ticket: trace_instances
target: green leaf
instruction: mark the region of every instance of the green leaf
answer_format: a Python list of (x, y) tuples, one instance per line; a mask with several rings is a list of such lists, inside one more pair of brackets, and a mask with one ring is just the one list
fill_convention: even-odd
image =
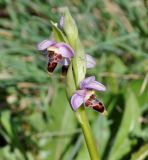
[[(49, 133), (49, 137), (42, 137), (42, 140), (40, 141), (40, 145), (43, 149), (43, 152), (46, 152), (46, 154), (50, 154), (47, 159), (61, 159), (61, 157), (65, 151), (68, 144), (69, 144), (76, 132), (75, 133), (77, 123), (75, 117), (67, 100), (64, 88), (58, 87), (56, 91), (56, 94), (54, 98), (53, 99), (52, 103), (49, 107), (50, 112), (49, 117), (49, 122), (47, 128), (47, 133)], [(43, 141), (45, 141), (44, 144), (43, 146)]]
[(131, 143), (128, 137), (129, 133), (136, 132), (140, 128), (140, 124), (139, 120), (140, 112), (139, 108), (138, 103), (134, 94), (131, 90), (128, 90), (128, 93), (126, 99), (126, 104), (124, 113), (122, 121), (120, 127), (118, 131), (111, 150), (109, 156), (109, 160), (119, 160), (121, 158), (130, 151), (131, 147)]
[[(11, 156), (11, 160), (16, 160), (17, 159), (24, 160), (24, 158), (20, 151), (18, 149), (14, 149), (14, 150), (12, 153), (11, 150), (10, 145), (9, 147), (8, 145), (0, 149), (0, 158), (4, 160), (9, 160)], [(28, 160), (30, 160), (29, 158)]]
[(68, 70), (66, 80), (66, 87), (67, 93), (69, 98), (73, 95), (76, 90), (75, 81), (74, 80), (74, 76), (72, 68), (72, 63), (71, 63)]
[(145, 145), (141, 147), (138, 151), (132, 154), (132, 156), (131, 160), (145, 160), (146, 157), (148, 157), (148, 144), (145, 144)]
[(80, 82), (85, 78), (86, 70), (86, 63), (84, 50), (82, 45), (79, 39), (78, 38), (77, 44), (75, 50), (75, 57), (74, 57), (72, 62), (73, 64), (74, 75), (75, 77), (76, 87), (78, 87)]
[(8, 110), (4, 111), (3, 111), (1, 115), (1, 123), (10, 137), (12, 138), (13, 137), (13, 133), (10, 121), (10, 118), (11, 112)]
[(108, 60), (108, 67), (109, 71), (113, 74), (113, 77), (107, 77), (107, 80), (106, 78), (108, 86), (113, 93), (118, 93), (120, 89), (119, 86), (119, 79), (118, 77), (122, 76), (127, 70), (127, 68), (124, 64), (120, 59), (120, 58), (114, 55), (111, 55)]
[(26, 157), (26, 153), (25, 153), (23, 148), (22, 147), (18, 138), (18, 135), (16, 133), (16, 129), (14, 123), (11, 123), (11, 112), (8, 110), (7, 110), (3, 112), (1, 118), (1, 122), (6, 131), (9, 136), (9, 137), (6, 138), (13, 143), (14, 147), (15, 149), (15, 147), (19, 149), (23, 156)]
[(101, 115), (102, 116), (98, 116), (96, 117), (92, 127), (93, 127), (93, 131), (95, 136), (96, 143), (98, 147), (100, 155), (102, 156), (104, 154), (107, 144), (108, 141), (110, 136), (109, 125), (109, 124), (106, 117), (105, 117)]
[(110, 58), (110, 60), (112, 63), (112, 67), (111, 68), (112, 72), (116, 73), (120, 75), (124, 74), (127, 70), (127, 68), (123, 62), (120, 58), (114, 55), (113, 54)]
[(57, 24), (51, 21), (52, 28), (53, 32), (54, 38), (57, 42), (63, 42), (68, 43), (68, 41), (66, 37), (63, 33), (57, 26)]
[(77, 152), (78, 156), (77, 154), (76, 160), (82, 160), (82, 159), (86, 160), (90, 159), (87, 149), (86, 143), (84, 143), (81, 145), (81, 149), (80, 147), (78, 154)]

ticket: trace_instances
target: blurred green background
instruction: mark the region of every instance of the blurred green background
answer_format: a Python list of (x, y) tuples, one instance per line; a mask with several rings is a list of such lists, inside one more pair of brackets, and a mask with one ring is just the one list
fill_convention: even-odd
[(89, 156), (84, 142), (80, 127), (67, 101), (63, 80), (59, 75), (61, 70), (59, 69), (50, 78), (46, 71), (46, 58), (36, 50), (36, 43), (48, 38), (51, 34), (50, 20), (59, 21), (64, 6), (68, 6), (71, 13), (76, 21), (79, 31), (79, 35), (85, 48), (86, 53), (90, 54), (96, 58), (97, 64), (96, 68), (87, 71), (87, 75), (95, 75), (99, 81), (107, 86), (107, 91), (103, 93), (98, 93), (98, 98), (104, 102), (109, 113), (107, 118), (88, 108), (87, 111), (92, 129), (102, 160), (139, 160), (148, 159), (148, 1), (144, 0), (90, 0), (92, 1), (84, 0), (43, 0), (0, 0), (0, 160), (89, 160)]

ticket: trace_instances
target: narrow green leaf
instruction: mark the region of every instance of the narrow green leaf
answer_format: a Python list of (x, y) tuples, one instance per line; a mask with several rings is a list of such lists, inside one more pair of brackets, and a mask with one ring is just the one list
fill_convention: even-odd
[(78, 87), (80, 82), (85, 78), (86, 70), (86, 63), (84, 50), (82, 45), (79, 39), (78, 38), (77, 44), (75, 50), (76, 54), (75, 52), (75, 56), (73, 60), (73, 67), (75, 78), (76, 83), (76, 87)]
[(140, 126), (140, 122), (138, 121), (140, 114), (140, 112), (136, 98), (134, 94), (131, 90), (128, 90), (128, 93), (126, 99), (126, 104), (124, 113), (122, 121), (120, 127), (118, 131), (113, 145), (111, 151), (109, 155), (109, 160), (118, 160), (130, 151), (131, 145), (131, 143), (128, 137), (129, 133), (137, 131), (137, 130)]
[(148, 159), (148, 144), (145, 144), (145, 145), (141, 147), (138, 151), (132, 154), (132, 156), (131, 160), (145, 160), (146, 156)]
[(1, 123), (10, 137), (12, 138), (13, 137), (13, 133), (10, 121), (10, 116), (11, 112), (7, 110), (5, 111), (3, 111), (1, 115)]
[(53, 32), (54, 39), (58, 42), (63, 42), (68, 43), (68, 41), (66, 37), (63, 33), (57, 26), (57, 24), (51, 21), (52, 28)]
[(104, 154), (107, 144), (108, 141), (110, 136), (109, 125), (108, 121), (107, 123), (107, 118), (103, 116), (99, 116), (95, 117), (95, 120), (92, 127), (93, 127), (93, 131), (95, 136), (96, 143), (98, 147), (99, 152), (101, 156)]
[(66, 80), (66, 85), (67, 93), (69, 98), (73, 95), (76, 90), (75, 81), (74, 80), (74, 76), (72, 68), (72, 63), (71, 63), (68, 70)]
[(81, 148), (80, 148), (78, 153), (77, 154), (76, 160), (82, 160), (82, 159), (86, 160), (90, 159), (89, 156), (89, 155), (87, 151), (87, 147), (85, 143), (84, 142), (81, 146)]
[(49, 151), (49, 146), (50, 148), (50, 153), (51, 151), (50, 159), (61, 159), (62, 154), (66, 149), (67, 146), (70, 142), (73, 137), (74, 134), (68, 135), (65, 134), (70, 133), (75, 130), (77, 124), (76, 119), (70, 107), (65, 94), (64, 88), (58, 88), (57, 91), (58, 94), (56, 94), (55, 98), (54, 98), (51, 106), (50, 107), (50, 123), (48, 129), (51, 133), (55, 132), (59, 133), (59, 137), (58, 135), (57, 138), (50, 138), (46, 139), (49, 141), (49, 145), (47, 148), (48, 153)]

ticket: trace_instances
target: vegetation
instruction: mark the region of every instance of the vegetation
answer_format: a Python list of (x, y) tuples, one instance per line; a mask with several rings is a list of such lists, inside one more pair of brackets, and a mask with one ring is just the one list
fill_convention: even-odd
[(90, 159), (84, 142), (80, 127), (67, 100), (63, 80), (58, 74), (60, 74), (60, 66), (52, 76), (48, 76), (46, 69), (46, 58), (36, 50), (36, 44), (47, 38), (52, 37), (51, 32), (50, 20), (54, 21), (58, 21), (61, 15), (64, 6), (68, 6), (70, 11), (75, 19), (78, 26), (80, 37), (86, 52), (95, 57), (97, 62), (97, 66), (87, 72), (88, 76), (95, 75), (98, 81), (106, 85), (107, 91), (97, 95), (100, 100), (103, 101), (109, 113), (108, 118), (90, 109), (86, 109), (88, 114), (92, 129), (102, 160), (145, 160), (148, 156), (148, 57), (148, 31), (147, 27), (148, 23), (147, 17), (148, 13), (147, 9), (148, 5), (147, 0), (117, 0), (113, 1), (109, 0), (95, 0), (87, 1), (73, 0), (69, 1), (65, 0), (47, 0), (43, 1), (39, 0), (27, 0), (23, 1), (15, 0), (0, 0), (0, 45), (1, 49), (0, 58), (0, 159), (3, 160), (63, 160), (75, 160)]

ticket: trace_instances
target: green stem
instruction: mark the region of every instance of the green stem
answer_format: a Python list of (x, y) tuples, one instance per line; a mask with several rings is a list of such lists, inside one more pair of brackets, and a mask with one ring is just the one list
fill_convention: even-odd
[(82, 106), (77, 110), (76, 115), (80, 123), (84, 136), (85, 140), (89, 153), (91, 160), (100, 160), (99, 156), (97, 152), (97, 148), (94, 140), (93, 137), (89, 123), (86, 112), (84, 106)]

